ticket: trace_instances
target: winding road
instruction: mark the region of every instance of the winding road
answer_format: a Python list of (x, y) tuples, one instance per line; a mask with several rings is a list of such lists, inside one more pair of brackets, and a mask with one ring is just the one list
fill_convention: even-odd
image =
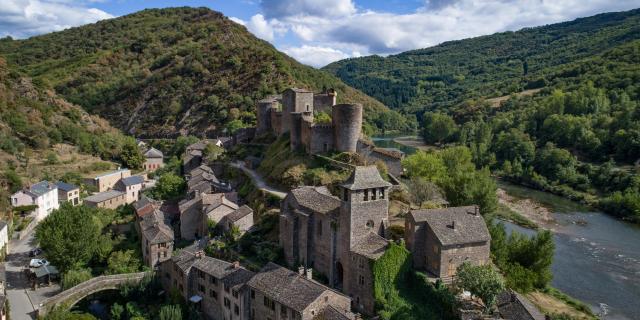
[(241, 161), (231, 162), (231, 167), (237, 168), (245, 172), (252, 180), (255, 186), (259, 189), (263, 191), (271, 194), (281, 199), (285, 198), (287, 193), (274, 187), (268, 185), (264, 179), (254, 170), (247, 168)]

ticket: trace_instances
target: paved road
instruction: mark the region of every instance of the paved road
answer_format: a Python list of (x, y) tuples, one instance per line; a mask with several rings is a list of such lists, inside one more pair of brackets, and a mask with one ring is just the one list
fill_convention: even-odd
[(254, 184), (258, 189), (262, 190), (282, 199), (286, 196), (287, 193), (274, 187), (268, 185), (260, 175), (254, 170), (247, 168), (241, 161), (238, 161), (231, 163), (231, 166), (240, 169), (246, 173), (250, 176)]
[(33, 237), (33, 232), (28, 236), (21, 240), (10, 240), (9, 247), (9, 253), (4, 264), (5, 278), (7, 290), (7, 296), (10, 306), (10, 318), (13, 320), (29, 320), (36, 319), (34, 306), (37, 306), (42, 300), (59, 292), (59, 285), (53, 285), (49, 287), (40, 288), (35, 291), (31, 290), (26, 275), (23, 270), (28, 265), (30, 258), (28, 253), (35, 245), (35, 240)]

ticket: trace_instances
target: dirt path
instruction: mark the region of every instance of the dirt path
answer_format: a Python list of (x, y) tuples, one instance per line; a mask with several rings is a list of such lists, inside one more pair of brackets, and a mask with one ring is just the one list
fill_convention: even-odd
[[(496, 108), (500, 107), (502, 103), (503, 102), (509, 99), (512, 95), (506, 95), (504, 96), (487, 99), (485, 100), (491, 104), (491, 107)], [(516, 93), (514, 95), (519, 97), (522, 96), (530, 96), (542, 90), (542, 88), (537, 88), (539, 89), (531, 89)]]
[(273, 195), (282, 199), (286, 196), (287, 193), (283, 191), (268, 185), (264, 179), (255, 171), (246, 167), (242, 162), (239, 161), (231, 163), (231, 166), (239, 169), (243, 171), (248, 174), (257, 188)]

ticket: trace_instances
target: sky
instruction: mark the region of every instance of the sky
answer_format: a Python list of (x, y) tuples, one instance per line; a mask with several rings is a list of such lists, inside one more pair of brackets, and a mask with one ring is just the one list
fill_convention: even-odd
[(341, 59), (375, 54), (384, 56), (410, 50), (428, 47), (447, 41), (560, 22), (604, 12), (623, 11), (640, 7), (640, 0), (189, 0), (0, 0), (0, 37), (24, 38), (128, 14), (147, 8), (186, 6), (199, 7), (204, 6), (223, 13), (234, 21), (243, 25), (256, 36), (270, 42), (277, 48), (305, 64), (320, 67)]

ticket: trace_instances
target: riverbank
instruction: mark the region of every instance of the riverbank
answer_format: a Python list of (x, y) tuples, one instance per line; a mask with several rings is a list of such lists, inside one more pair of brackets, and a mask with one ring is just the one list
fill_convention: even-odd
[(409, 147), (415, 148), (419, 150), (426, 151), (438, 148), (435, 146), (428, 145), (424, 142), (422, 138), (418, 136), (401, 136), (403, 137), (398, 137), (393, 139), (393, 141), (399, 144)]
[(533, 229), (543, 228), (554, 231), (555, 219), (552, 217), (550, 209), (540, 203), (528, 198), (519, 198), (509, 195), (505, 189), (498, 188), (496, 192), (499, 206), (496, 215), (502, 219), (506, 220), (523, 227)]

